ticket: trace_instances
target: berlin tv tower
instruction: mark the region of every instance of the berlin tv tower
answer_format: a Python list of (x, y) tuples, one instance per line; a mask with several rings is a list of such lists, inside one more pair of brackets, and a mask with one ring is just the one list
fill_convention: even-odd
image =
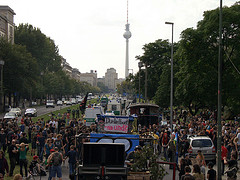
[(129, 74), (129, 48), (128, 46), (129, 40), (128, 40), (131, 36), (131, 31), (130, 33), (129, 28), (130, 24), (128, 24), (128, 0), (127, 1), (127, 24), (125, 25), (126, 29), (124, 30), (126, 30), (124, 34), (123, 35), (126, 40), (126, 53), (125, 68), (125, 78), (127, 78)]

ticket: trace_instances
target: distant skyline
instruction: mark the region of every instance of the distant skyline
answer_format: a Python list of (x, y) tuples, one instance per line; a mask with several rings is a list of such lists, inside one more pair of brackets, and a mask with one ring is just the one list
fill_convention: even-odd
[[(97, 70), (98, 78), (104, 76), (108, 68), (115, 68), (118, 74), (118, 78), (125, 78), (125, 64), (126, 40), (123, 36), (125, 29), (125, 25), (127, 22), (127, 0), (88, 0), (90, 1), (76, 0), (65, 1), (61, 0), (43, 0), (39, 1), (29, 0), (0, 0), (0, 5), (7, 5), (14, 10), (16, 14), (14, 19), (15, 25), (24, 24), (28, 23), (41, 30), (47, 36), (54, 40), (59, 49), (59, 54), (64, 57), (73, 68), (78, 68), (81, 73), (91, 72), (89, 70)], [(203, 12), (218, 8), (220, 1), (212, 0), (142, 0), (129, 0), (129, 4), (128, 21), (132, 35), (129, 41), (129, 66), (130, 72), (136, 73), (138, 70), (138, 62), (135, 57), (144, 53), (142, 49), (144, 45), (155, 41), (158, 39), (171, 39), (171, 26), (165, 25), (165, 21), (174, 22), (174, 43), (179, 41), (181, 32), (187, 28), (196, 28), (197, 22), (203, 19)], [(223, 5), (230, 6), (234, 4), (237, 0), (223, 1)]]

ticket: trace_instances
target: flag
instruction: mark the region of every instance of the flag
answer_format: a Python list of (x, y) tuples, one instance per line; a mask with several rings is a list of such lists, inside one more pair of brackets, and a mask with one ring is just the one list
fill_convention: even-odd
[(88, 92), (82, 101), (80, 105), (80, 110), (82, 114), (84, 114), (86, 107), (87, 100), (88, 96)]

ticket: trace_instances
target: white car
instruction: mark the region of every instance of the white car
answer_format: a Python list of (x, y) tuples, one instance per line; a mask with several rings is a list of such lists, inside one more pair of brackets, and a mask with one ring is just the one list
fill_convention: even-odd
[(70, 101), (66, 101), (66, 105), (72, 105), (72, 102)]
[(188, 151), (190, 159), (191, 158), (196, 158), (197, 154), (200, 149), (204, 156), (206, 161), (216, 161), (216, 150), (212, 141), (208, 136), (189, 136), (189, 147)]
[(20, 108), (11, 108), (9, 112), (13, 112), (14, 113), (18, 116), (22, 116), (21, 115), (22, 112)]
[(12, 112), (9, 112), (5, 114), (4, 119), (14, 119), (18, 117), (16, 113)]
[(59, 100), (57, 102), (57, 106), (63, 106), (63, 101)]
[(50, 107), (54, 108), (55, 107), (54, 102), (54, 100), (47, 100), (46, 107), (46, 108)]
[(37, 117), (37, 110), (34, 108), (28, 108), (27, 110), (26, 108), (25, 115), (26, 116), (33, 117)]

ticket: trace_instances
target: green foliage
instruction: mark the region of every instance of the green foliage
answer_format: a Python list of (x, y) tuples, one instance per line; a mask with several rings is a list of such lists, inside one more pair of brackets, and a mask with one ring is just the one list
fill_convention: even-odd
[[(171, 55), (171, 45), (167, 40), (163, 40), (159, 39), (152, 43), (146, 44), (145, 44), (143, 48), (144, 52), (142, 56), (137, 56), (136, 58), (143, 63), (145, 68), (146, 68), (147, 65), (147, 78), (148, 86), (147, 93), (148, 99), (152, 99), (155, 95), (156, 92), (159, 85), (158, 82), (160, 81), (160, 77), (163, 71), (163, 69), (165, 65), (170, 63)], [(141, 81), (140, 79), (141, 86), (140, 84), (142, 94), (144, 94), (145, 88), (144, 89), (145, 76), (146, 74), (144, 69), (142, 69), (141, 72)], [(139, 85), (139, 73), (137, 74), (138, 78), (134, 78), (134, 86), (137, 90), (138, 89)]]
[(158, 156), (153, 152), (153, 148), (149, 146), (144, 146), (141, 151), (137, 151), (134, 153), (135, 161), (132, 166), (134, 172), (138, 172), (145, 171), (149, 170), (151, 175), (151, 179), (154, 180), (163, 179), (163, 178), (166, 174), (166, 172), (162, 165), (158, 164), (157, 162)]

